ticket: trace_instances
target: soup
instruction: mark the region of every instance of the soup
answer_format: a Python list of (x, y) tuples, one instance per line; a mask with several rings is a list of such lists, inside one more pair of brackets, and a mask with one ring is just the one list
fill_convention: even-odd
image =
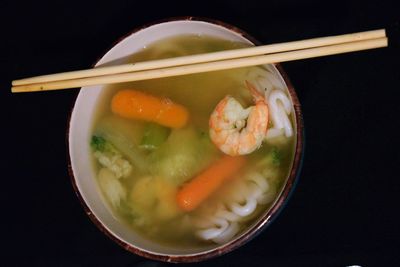
[[(293, 110), (286, 86), (273, 66), (262, 66), (119, 84), (107, 87), (98, 106), (97, 115), (94, 121), (91, 142), (94, 169), (100, 189), (113, 214), (121, 221), (145, 237), (160, 243), (175, 247), (200, 247), (205, 245), (226, 243), (239, 235), (273, 204), (287, 178), (293, 161), (295, 140)], [(245, 47), (243, 43), (232, 42), (208, 36), (184, 35), (158, 41), (128, 58), (127, 63)]]

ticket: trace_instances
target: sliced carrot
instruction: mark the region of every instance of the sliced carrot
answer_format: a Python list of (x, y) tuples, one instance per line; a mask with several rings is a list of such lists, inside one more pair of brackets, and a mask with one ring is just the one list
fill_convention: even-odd
[(245, 158), (241, 156), (234, 157), (228, 156), (224, 156), (199, 175), (183, 186), (177, 194), (177, 201), (178, 205), (182, 210), (186, 211), (190, 211), (195, 209), (224, 183), (225, 181), (234, 176), (237, 172), (245, 163)]
[(119, 90), (113, 97), (111, 103), (111, 108), (112, 112), (121, 116), (122, 117), (132, 119), (137, 119), (155, 122), (161, 125), (173, 128), (181, 128), (187, 123), (189, 116), (187, 109), (181, 105), (173, 102), (167, 98), (160, 98), (135, 90)]

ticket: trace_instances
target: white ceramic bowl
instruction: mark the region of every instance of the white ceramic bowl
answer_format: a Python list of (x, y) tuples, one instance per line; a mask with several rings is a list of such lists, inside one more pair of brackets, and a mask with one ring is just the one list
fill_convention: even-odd
[[(294, 163), (290, 174), (279, 196), (271, 208), (263, 213), (260, 217), (247, 231), (230, 242), (223, 245), (212, 245), (206, 248), (200, 249), (189, 248), (185, 249), (178, 249), (161, 245), (153, 242), (142, 237), (117, 219), (111, 212), (101, 194), (96, 181), (91, 159), (90, 143), (93, 118), (96, 110), (96, 105), (103, 92), (103, 86), (92, 86), (82, 88), (77, 98), (71, 115), (68, 135), (70, 162), (70, 171), (74, 188), (87, 214), (98, 227), (113, 240), (130, 251), (149, 258), (165, 261), (182, 262), (199, 261), (226, 253), (240, 246), (253, 237), (276, 216), (283, 207), (293, 187), (299, 168), (302, 151), (302, 123), (299, 103), (294, 91), (287, 78), (280, 68), (276, 66), (276, 75), (281, 77), (288, 87), (294, 105), (297, 133), (297, 143)], [(190, 18), (174, 19), (146, 26), (129, 34), (114, 46), (97, 62), (96, 66), (109, 63), (117, 63), (122, 59), (140, 50), (151, 43), (164, 38), (184, 34), (194, 34), (214, 36), (224, 39), (252, 44), (254, 40), (243, 32), (234, 27), (219, 22), (201, 19)]]

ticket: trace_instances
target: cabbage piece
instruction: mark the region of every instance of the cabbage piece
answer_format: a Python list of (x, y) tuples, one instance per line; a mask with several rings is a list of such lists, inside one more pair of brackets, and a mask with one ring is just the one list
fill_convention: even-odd
[(166, 142), (162, 145), (154, 152), (149, 156), (149, 160), (152, 164), (151, 172), (156, 176), (162, 177), (174, 185), (180, 185), (194, 176), (209, 165), (216, 156), (217, 155), (217, 151), (205, 132), (204, 133), (200, 133), (191, 128), (187, 128), (183, 129), (173, 129)]
[(126, 177), (130, 175), (132, 168), (131, 164), (126, 160), (123, 157), (119, 151), (115, 149), (115, 148), (110, 142), (106, 140), (102, 137), (97, 136), (93, 136), (91, 141), (91, 145), (94, 151), (93, 155), (103, 167), (105, 167), (111, 171), (112, 171), (116, 178)]
[(95, 151), (94, 154), (95, 157), (101, 165), (112, 171), (116, 178), (127, 177), (131, 174), (132, 167), (130, 163), (126, 160), (122, 158), (122, 155), (118, 154), (114, 154), (97, 151)]
[(109, 116), (102, 119), (98, 124), (94, 132), (96, 136), (102, 137), (107, 140), (119, 151), (124, 155), (137, 170), (141, 172), (145, 172), (148, 168), (148, 166), (145, 160), (145, 153), (138, 148), (140, 142), (143, 135), (144, 127), (143, 123), (135, 121), (132, 121), (116, 117), (117, 116)]
[(102, 191), (105, 195), (107, 199), (111, 204), (112, 206), (117, 207), (122, 203), (120, 202), (126, 198), (126, 190), (125, 190), (120, 182), (112, 172), (106, 168), (102, 168), (99, 172), (98, 175), (98, 179), (100, 187)]

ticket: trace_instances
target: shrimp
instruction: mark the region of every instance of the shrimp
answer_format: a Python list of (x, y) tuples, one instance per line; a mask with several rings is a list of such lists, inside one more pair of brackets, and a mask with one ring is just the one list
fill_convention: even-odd
[(255, 105), (244, 109), (236, 99), (228, 95), (223, 98), (217, 105), (210, 117), (209, 124), (210, 129), (209, 131), (211, 140), (220, 150), (226, 154), (233, 156), (248, 154), (259, 148), (262, 143), (267, 131), (269, 113), (265, 98), (253, 85), (246, 81), (246, 85), (252, 95)]

